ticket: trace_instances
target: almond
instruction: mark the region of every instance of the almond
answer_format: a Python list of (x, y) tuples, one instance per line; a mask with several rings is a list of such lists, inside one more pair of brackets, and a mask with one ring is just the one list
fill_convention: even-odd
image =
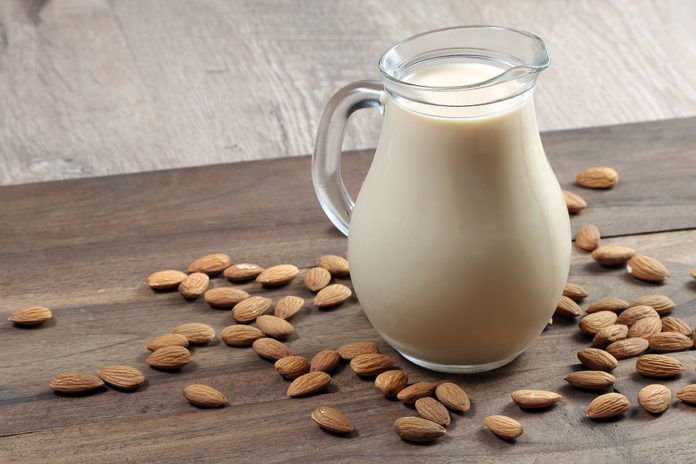
[(316, 393), (326, 387), (330, 382), (331, 378), (326, 372), (317, 371), (316, 372), (312, 372), (302, 375), (294, 380), (289, 386), (287, 390), (287, 395), (292, 398), (307, 396)]
[(322, 428), (330, 431), (336, 433), (344, 434), (349, 433), (354, 429), (351, 421), (347, 417), (337, 410), (333, 408), (325, 406), (321, 406), (313, 411), (311, 414), (311, 418)]
[(451, 420), (449, 413), (443, 404), (431, 397), (423, 397), (415, 401), (415, 407), (419, 414), (424, 418), (445, 427), (450, 424)]
[(693, 347), (694, 343), (692, 339), (678, 332), (661, 332), (654, 335), (649, 338), (649, 345), (652, 350), (658, 353), (674, 352), (687, 350)]
[(643, 376), (651, 378), (667, 378), (674, 377), (682, 373), (686, 370), (682, 363), (676, 359), (665, 355), (651, 354), (647, 354), (640, 357), (636, 362), (636, 371)]
[(569, 191), (564, 190), (563, 195), (567, 208), (568, 212), (571, 214), (577, 214), (582, 210), (587, 207), (587, 202), (579, 195)]
[(183, 335), (179, 334), (167, 334), (155, 338), (148, 343), (146, 348), (150, 351), (155, 351), (163, 347), (168, 346), (177, 346), (188, 347), (189, 342), (187, 338)]
[(222, 407), (228, 403), (228, 398), (216, 389), (207, 385), (199, 384), (192, 384), (184, 388), (183, 393), (184, 397), (192, 404), (199, 407), (209, 408)]
[(692, 328), (686, 322), (681, 319), (674, 317), (669, 316), (665, 317), (661, 320), (661, 330), (664, 332), (674, 332), (681, 333), (688, 336), (692, 334)]
[(207, 291), (209, 284), (209, 278), (208, 274), (196, 272), (189, 275), (179, 284), (178, 289), (179, 293), (186, 299), (194, 299)]
[(261, 338), (254, 341), (251, 348), (261, 357), (270, 360), (275, 361), (284, 357), (292, 354), (286, 345), (272, 338)]
[(592, 313), (585, 316), (580, 320), (579, 327), (585, 334), (594, 335), (603, 328), (613, 325), (617, 322), (618, 317), (616, 313), (609, 311), (601, 311)]
[(285, 296), (279, 300), (276, 304), (274, 311), (274, 315), (281, 318), (286, 320), (291, 318), (301, 310), (304, 306), (304, 299), (296, 296)]
[(640, 355), (648, 349), (649, 343), (647, 339), (637, 338), (629, 338), (616, 341), (608, 345), (605, 350), (619, 360), (628, 358)]
[(281, 376), (289, 380), (293, 380), (309, 372), (310, 364), (305, 357), (295, 355), (289, 355), (291, 356), (286, 356), (279, 359), (275, 362), (274, 366)]
[(246, 292), (237, 288), (227, 287), (218, 287), (206, 291), (204, 297), (206, 303), (213, 307), (222, 308), (230, 308), (245, 300), (250, 298), (250, 295)]
[(361, 341), (356, 342), (351, 342), (343, 345), (337, 348), (336, 350), (343, 360), (350, 361), (357, 356), (363, 354), (374, 354), (379, 353), (377, 345), (373, 342)]
[(286, 338), (294, 333), (294, 326), (282, 318), (270, 315), (259, 315), (256, 320), (257, 327), (268, 336), (274, 338)]
[(32, 306), (17, 311), (11, 314), (8, 320), (17, 325), (28, 326), (38, 325), (53, 317), (50, 309), (40, 306)]
[(629, 328), (628, 337), (638, 337), (648, 339), (653, 335), (660, 332), (662, 328), (662, 324), (659, 318), (648, 317), (639, 320)]
[(566, 283), (563, 291), (563, 295), (577, 302), (581, 301), (589, 295), (585, 289), (579, 285), (573, 283), (567, 282)]
[(599, 247), (601, 237), (600, 232), (597, 226), (592, 224), (586, 224), (577, 232), (575, 239), (575, 243), (577, 247), (586, 251), (593, 251)]
[(584, 187), (596, 189), (606, 189), (611, 188), (617, 184), (619, 180), (619, 175), (615, 169), (608, 167), (593, 167), (584, 170), (576, 175), (576, 182), (580, 185)]
[(500, 415), (493, 415), (485, 418), (484, 423), (485, 427), (487, 428), (498, 437), (508, 440), (514, 439), (523, 434), (523, 428), (519, 422), (509, 417)]
[(613, 324), (615, 325), (608, 326), (601, 329), (595, 335), (593, 339), (592, 344), (596, 346), (604, 346), (612, 343), (616, 341), (626, 339), (629, 330), (628, 326), (619, 324)]
[(340, 256), (334, 255), (326, 255), (320, 257), (317, 261), (317, 266), (324, 268), (329, 271), (331, 275), (336, 277), (345, 276), (349, 274), (349, 265), (348, 261), (344, 258)]
[(630, 402), (625, 396), (618, 393), (607, 393), (596, 398), (590, 403), (586, 410), (586, 414), (590, 419), (599, 420), (611, 418), (627, 412), (630, 407)]
[(612, 355), (606, 351), (594, 348), (587, 348), (579, 351), (576, 355), (582, 364), (590, 369), (605, 371), (611, 371), (618, 367), (618, 360)]
[(187, 271), (190, 273), (201, 272), (210, 275), (218, 274), (231, 265), (231, 260), (228, 255), (221, 253), (214, 253), (216, 254), (207, 255), (199, 258), (194, 261), (188, 266)]
[(98, 389), (104, 385), (104, 382), (98, 377), (92, 374), (80, 373), (67, 373), (59, 374), (53, 377), (50, 382), (49, 387), (56, 392), (72, 394), (82, 393)]
[(581, 310), (577, 303), (568, 297), (566, 296), (562, 296), (556, 308), (554, 315), (571, 318), (579, 316), (581, 314)]
[(176, 288), (187, 276), (187, 274), (177, 270), (163, 270), (150, 274), (147, 278), (147, 285), (154, 290), (162, 290)]
[(290, 283), (298, 274), (299, 270), (296, 266), (289, 264), (280, 264), (266, 269), (256, 277), (256, 282), (266, 286), (278, 286)]
[(408, 380), (408, 375), (403, 370), (389, 370), (378, 375), (375, 380), (375, 386), (385, 397), (390, 398), (394, 397), (407, 386)]
[(669, 273), (666, 267), (658, 260), (644, 255), (636, 255), (627, 262), (627, 272), (637, 279), (649, 282), (661, 282), (665, 280), (669, 277)]
[(471, 405), (469, 397), (463, 389), (454, 383), (448, 382), (444, 382), (437, 385), (435, 390), (435, 394), (438, 400), (451, 410), (457, 412), (465, 412), (469, 410)]
[(446, 433), (446, 429), (440, 425), (429, 420), (418, 417), (400, 417), (394, 423), (394, 431), (404, 440), (414, 442), (428, 442), (433, 441), (440, 437)]
[(652, 307), (643, 305), (633, 306), (627, 309), (620, 314), (617, 321), (620, 324), (626, 325), (630, 327), (638, 321), (638, 320), (646, 318), (652, 318), (659, 319), (659, 315)]
[(305, 287), (309, 290), (313, 292), (317, 292), (322, 289), (326, 287), (330, 283), (331, 279), (331, 273), (326, 269), (322, 267), (316, 267), (308, 270), (305, 275), (304, 282)]
[(406, 404), (414, 404), (418, 399), (433, 395), (438, 385), (434, 382), (422, 381), (413, 384), (401, 390), (397, 395), (397, 399)]
[(318, 352), (311, 360), (311, 364), (310, 371), (322, 371), (327, 373), (331, 373), (335, 369), (339, 363), (341, 359), (340, 355), (334, 350), (329, 349)]
[(614, 266), (624, 264), (636, 254), (635, 250), (631, 248), (620, 246), (605, 246), (595, 249), (592, 253), (592, 257), (594, 261), (604, 266)]
[(686, 404), (692, 405), (696, 405), (696, 384), (691, 384), (679, 389), (676, 393), (676, 397)]
[(104, 366), (97, 371), (97, 376), (107, 384), (113, 387), (126, 390), (131, 390), (137, 388), (144, 383), (145, 378), (142, 372), (135, 368), (124, 365), (112, 365), (108, 366)]
[(378, 374), (390, 369), (394, 363), (394, 358), (388, 355), (369, 353), (371, 354), (364, 354), (354, 357), (350, 362), (350, 367), (357, 375), (364, 376), (375, 376)]
[(248, 323), (253, 321), (265, 313), (272, 304), (272, 300), (269, 298), (258, 296), (253, 296), (243, 300), (234, 306), (232, 312), (232, 316), (238, 323)]
[(340, 284), (333, 284), (324, 288), (318, 292), (314, 299), (314, 303), (317, 307), (321, 308), (337, 306), (345, 301), (352, 295), (352, 291), (344, 285)]
[(652, 295), (645, 295), (638, 298), (631, 303), (631, 306), (637, 306), (642, 305), (649, 306), (655, 309), (659, 315), (663, 315), (668, 313), (672, 311), (676, 306), (674, 302), (669, 298), (663, 295), (657, 294)]
[(224, 270), (224, 275), (230, 282), (242, 282), (256, 278), (264, 269), (259, 265), (252, 263), (238, 263), (229, 267)]
[(590, 371), (580, 371), (574, 372), (566, 376), (565, 379), (568, 383), (577, 388), (592, 390), (603, 390), (613, 385), (616, 380), (614, 376), (606, 372), (597, 370)]
[(258, 339), (265, 337), (265, 335), (262, 331), (255, 327), (243, 324), (238, 324), (224, 327), (220, 334), (221, 339), (228, 345), (233, 346), (248, 346)]
[(191, 361), (191, 354), (187, 348), (180, 346), (165, 346), (151, 353), (146, 360), (147, 364), (155, 368), (171, 370), (179, 369)]
[(553, 392), (542, 390), (518, 390), (513, 392), (511, 396), (513, 401), (521, 408), (526, 409), (534, 409), (550, 407), (556, 404), (562, 397), (561, 395)]
[(609, 297), (597, 301), (589, 305), (586, 311), (588, 314), (597, 312), (602, 311), (610, 311), (618, 313), (626, 309), (630, 306), (627, 302), (621, 299), (613, 297)]
[(191, 322), (193, 323), (187, 323), (181, 324), (173, 329), (170, 333), (184, 335), (188, 340), (190, 344), (206, 344), (212, 341), (215, 336), (215, 330), (209, 324)]
[(654, 414), (658, 414), (663, 412), (671, 406), (672, 398), (670, 389), (663, 385), (657, 384), (652, 384), (641, 389), (638, 394), (638, 403), (648, 412)]

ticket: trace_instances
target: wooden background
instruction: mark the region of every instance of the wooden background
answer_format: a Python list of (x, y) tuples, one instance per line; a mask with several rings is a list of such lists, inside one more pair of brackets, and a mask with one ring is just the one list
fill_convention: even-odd
[[(597, 394), (568, 387), (562, 377), (580, 368), (574, 353), (590, 343), (573, 322), (558, 320), (518, 360), (499, 370), (478, 375), (448, 376), (425, 371), (398, 357), (398, 363), (414, 380), (450, 379), (464, 386), (472, 398), (472, 411), (455, 416), (446, 436), (430, 446), (403, 443), (391, 430), (394, 418), (415, 414), (413, 409), (379, 396), (371, 381), (358, 379), (345, 365), (337, 371), (327, 392), (300, 400), (284, 396), (288, 383), (250, 349), (226, 347), (222, 342), (194, 349), (194, 361), (178, 373), (157, 372), (145, 366), (147, 340), (183, 322), (207, 322), (218, 330), (232, 323), (230, 311), (210, 309), (203, 301), (184, 302), (177, 293), (154, 293), (144, 284), (147, 274), (163, 268), (184, 268), (193, 258), (212, 252), (227, 251), (236, 262), (250, 260), (266, 266), (289, 261), (306, 270), (320, 254), (345, 252), (345, 240), (323, 216), (312, 191), (307, 156), (275, 160), (0, 188), (3, 215), (0, 224), (0, 320), (23, 305), (42, 304), (52, 307), (56, 319), (37, 329), (21, 329), (0, 323), (0, 463), (144, 463), (413, 462), (608, 463), (687, 462), (693, 460), (696, 408), (677, 402), (664, 415), (652, 416), (636, 406), (637, 390), (653, 381), (634, 374), (634, 360), (620, 361), (615, 389), (627, 395), (634, 407), (618, 420), (595, 424), (584, 417), (584, 408)], [(687, 275), (696, 264), (696, 134), (696, 118), (544, 134), (544, 144), (563, 187), (582, 193), (591, 205), (571, 221), (575, 231), (585, 222), (596, 223), (607, 237), (603, 243), (631, 246), (664, 262), (673, 276), (664, 286), (638, 282), (619, 269), (604, 269), (593, 263), (587, 253), (574, 249), (569, 278), (592, 293), (585, 304), (612, 295), (631, 300), (643, 294), (662, 292), (679, 304), (674, 313), (696, 327), (696, 282)], [(307, 356), (352, 340), (376, 340), (384, 352), (394, 353), (374, 332), (354, 297), (337, 310), (318, 311), (308, 306), (292, 320), (297, 333), (287, 342), (292, 351)], [(107, 389), (88, 397), (58, 397), (47, 388), (50, 377), (62, 371), (94, 371), (102, 365), (122, 362), (142, 368), (148, 383), (133, 394)], [(524, 387), (558, 390), (565, 398), (553, 409), (538, 413), (522, 412), (510, 401), (510, 392)], [(588, 166), (609, 163), (621, 173), (621, 183), (611, 191), (588, 191), (573, 185), (574, 174)], [(309, 413), (321, 404), (337, 407), (352, 419), (357, 431), (346, 438), (323, 433), (310, 419)], [(232, 404), (220, 410), (200, 410), (187, 404), (180, 391), (190, 383), (209, 383), (226, 393)], [(497, 439), (482, 427), (483, 418), (500, 412), (520, 420), (526, 431), (514, 444)], [(342, 169), (350, 185), (357, 187), (370, 163), (370, 151), (346, 155)], [(674, 354), (689, 369), (681, 377), (663, 382), (673, 390), (696, 381), (696, 350)], [(290, 293), (310, 299), (312, 295), (299, 282), (267, 293), (252, 283), (241, 287), (276, 299)], [(213, 286), (231, 285), (215, 278)]]
[[(0, 185), (307, 154), (311, 152), (320, 113), (332, 92), (351, 81), (377, 77), (376, 60), (390, 45), (418, 32), (461, 24), (497, 24), (529, 30), (545, 38), (553, 63), (540, 80), (537, 99), (541, 129), (547, 130), (696, 115), (696, 2), (689, 0), (476, 0), (367, 0), (361, 1), (233, 0), (1, 0), (0, 5)], [(374, 148), (380, 122), (376, 111), (359, 114), (348, 135), (348, 148)]]

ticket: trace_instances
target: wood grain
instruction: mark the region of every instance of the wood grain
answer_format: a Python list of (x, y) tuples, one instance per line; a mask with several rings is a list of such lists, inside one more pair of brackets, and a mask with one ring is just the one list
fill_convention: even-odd
[[(376, 60), (393, 43), (426, 30), (462, 24), (496, 24), (526, 29), (545, 38), (554, 63), (541, 79), (536, 98), (541, 128), (547, 130), (696, 115), (696, 51), (693, 25), (696, 20), (696, 3), (687, 0), (543, 1), (492, 0), (480, 3), (443, 0), (425, 3), (412, 0), (329, 2), (317, 0), (245, 0), (230, 2), (212, 0), (2, 0), (0, 10), (0, 184), (12, 184), (306, 154), (311, 152), (321, 111), (332, 93), (353, 80), (377, 78)], [(347, 148), (375, 147), (380, 124), (377, 111), (357, 114), (347, 136)]]
[[(184, 269), (195, 257), (217, 251), (229, 252), (235, 261), (252, 261), (267, 266), (288, 261), (309, 269), (320, 254), (345, 252), (345, 239), (331, 227), (315, 201), (309, 180), (309, 159), (297, 158), (0, 188), (3, 219), (0, 223), (0, 317), (5, 318), (13, 309), (40, 303), (53, 309), (55, 320), (37, 329), (20, 329), (0, 322), (0, 462), (24, 463), (165, 462), (401, 462), (419, 459), (437, 464), (456, 461), (533, 463), (563, 460), (571, 462), (616, 462), (683, 461), (694, 455), (693, 441), (687, 431), (696, 425), (695, 409), (678, 403), (661, 416), (650, 416), (635, 405), (639, 388), (652, 382), (635, 375), (632, 359), (620, 362), (615, 389), (627, 395), (634, 406), (625, 417), (610, 423), (591, 423), (582, 411), (595, 395), (565, 386), (564, 375), (579, 368), (574, 352), (590, 343), (573, 322), (558, 320), (516, 361), (502, 369), (479, 375), (458, 377), (435, 374), (416, 367), (398, 357), (398, 365), (408, 371), (411, 381), (447, 378), (463, 385), (473, 400), (472, 411), (455, 416), (446, 436), (434, 445), (417, 446), (403, 442), (391, 431), (394, 418), (416, 414), (412, 408), (381, 398), (370, 381), (358, 379), (345, 364), (337, 370), (327, 393), (303, 399), (286, 398), (287, 382), (249, 348), (231, 348), (220, 342), (193, 349), (193, 362), (178, 373), (155, 371), (145, 365), (147, 341), (183, 322), (206, 322), (219, 330), (233, 322), (229, 311), (211, 309), (202, 301), (186, 302), (175, 292), (154, 292), (144, 285), (148, 273), (165, 268)], [(623, 180), (614, 190), (603, 192), (580, 191), (591, 201), (587, 211), (572, 219), (574, 227), (590, 218), (613, 237), (603, 243), (628, 245), (665, 262), (673, 277), (664, 285), (642, 284), (619, 270), (597, 267), (585, 252), (574, 249), (570, 279), (591, 291), (586, 304), (611, 294), (628, 300), (655, 291), (669, 295), (678, 305), (675, 315), (696, 326), (696, 282), (687, 275), (696, 264), (696, 198), (693, 193), (694, 119), (545, 134), (550, 158), (564, 184), (580, 166), (610, 157), (616, 161)], [(238, 287), (277, 299), (290, 293), (305, 298), (308, 306), (292, 320), (297, 332), (287, 342), (293, 352), (310, 357), (320, 350), (356, 340), (375, 340), (383, 352), (395, 354), (374, 332), (354, 297), (338, 309), (320, 312), (311, 307), (311, 295), (301, 284), (301, 276), (290, 286), (267, 291), (250, 282)], [(86, 397), (57, 396), (48, 389), (49, 377), (62, 371), (94, 371), (102, 365), (126, 363), (144, 370), (148, 383), (133, 394), (107, 389)], [(510, 392), (525, 387), (559, 391), (565, 398), (554, 409), (540, 413), (521, 412), (510, 400)], [(353, 421), (357, 431), (345, 438), (321, 431), (308, 415), (321, 404), (339, 408)], [(192, 408), (180, 392), (190, 383), (207, 383), (229, 396), (231, 405), (218, 411)], [(521, 421), (526, 433), (513, 444), (497, 439), (482, 427), (484, 416), (504, 413)], [(347, 155), (344, 174), (351, 185), (358, 185), (370, 161), (369, 152)], [(664, 382), (673, 390), (694, 380), (696, 351), (675, 354), (689, 369), (682, 377)], [(212, 286), (232, 285), (217, 277)]]

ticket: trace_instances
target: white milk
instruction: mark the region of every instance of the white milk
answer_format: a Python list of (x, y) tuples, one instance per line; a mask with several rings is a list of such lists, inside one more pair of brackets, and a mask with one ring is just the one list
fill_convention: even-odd
[[(542, 330), (555, 309), (568, 274), (571, 242), (568, 217), (560, 188), (543, 152), (535, 117), (532, 92), (494, 104), (469, 108), (432, 108), (431, 115), (416, 113), (387, 98), (383, 129), (371, 169), (361, 189), (350, 221), (349, 256), (354, 289), (369, 319), (381, 335), (400, 352), (419, 363), (464, 366), (508, 362), (521, 352)], [(480, 82), (501, 73), (499, 68), (482, 64), (450, 64), (421, 69), (403, 79), (410, 83), (432, 86), (452, 86)], [(512, 91), (510, 82), (488, 88), (491, 100), (501, 99)]]

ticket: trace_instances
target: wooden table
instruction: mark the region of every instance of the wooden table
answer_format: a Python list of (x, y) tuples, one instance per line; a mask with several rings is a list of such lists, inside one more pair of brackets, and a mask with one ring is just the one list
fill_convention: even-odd
[[(227, 251), (235, 261), (250, 260), (266, 266), (287, 261), (308, 269), (320, 254), (345, 252), (345, 240), (329, 223), (318, 206), (310, 182), (308, 157), (286, 159), (0, 188), (0, 260), (1, 316), (26, 305), (41, 304), (54, 309), (54, 320), (37, 329), (22, 329), (0, 323), (0, 463), (174, 462), (430, 462), (661, 462), (690, 460), (696, 450), (691, 432), (696, 424), (696, 409), (678, 402), (661, 416), (650, 416), (635, 404), (639, 388), (653, 382), (635, 375), (632, 360), (622, 361), (616, 372), (616, 389), (629, 397), (634, 406), (623, 418), (604, 423), (589, 422), (582, 411), (596, 394), (568, 387), (562, 377), (579, 368), (574, 352), (590, 343), (573, 321), (557, 320), (517, 361), (496, 371), (472, 376), (442, 376), (417, 368), (399, 357), (398, 365), (409, 372), (411, 380), (450, 379), (463, 385), (472, 398), (473, 410), (454, 418), (446, 436), (432, 445), (411, 445), (400, 440), (391, 429), (395, 417), (414, 414), (413, 409), (379, 396), (371, 381), (358, 378), (344, 365), (338, 369), (327, 392), (301, 400), (284, 396), (288, 383), (250, 349), (229, 347), (220, 342), (194, 349), (194, 361), (177, 374), (147, 368), (145, 342), (185, 321), (206, 322), (219, 329), (232, 323), (229, 311), (210, 309), (203, 301), (184, 302), (177, 293), (154, 293), (144, 284), (148, 273), (165, 268), (183, 268), (193, 259), (208, 252)], [(629, 300), (646, 293), (666, 293), (679, 305), (674, 314), (696, 326), (696, 282), (687, 274), (696, 264), (696, 118), (544, 134), (546, 150), (563, 186), (582, 193), (591, 205), (572, 220), (574, 230), (587, 221), (597, 224), (607, 238), (603, 243), (628, 245), (665, 262), (673, 276), (663, 286), (640, 283), (619, 270), (598, 268), (585, 253), (574, 248), (570, 278), (592, 292), (588, 302), (611, 295)], [(334, 311), (316, 311), (299, 281), (268, 293), (275, 299), (289, 293), (307, 298), (307, 308), (293, 319), (297, 334), (287, 342), (295, 353), (306, 355), (353, 340), (376, 340), (384, 352), (394, 353), (374, 332), (354, 298)], [(48, 390), (49, 378), (62, 371), (89, 371), (110, 363), (134, 364), (145, 372), (148, 384), (133, 394), (108, 389), (85, 397), (61, 397)], [(522, 388), (542, 388), (561, 392), (565, 399), (552, 410), (536, 413), (523, 412), (510, 402), (510, 392)], [(572, 185), (574, 174), (587, 166), (610, 164), (621, 173), (621, 183), (612, 191), (588, 191)], [(356, 432), (344, 438), (321, 431), (309, 418), (310, 411), (322, 403), (340, 408), (354, 421)], [(229, 396), (232, 404), (220, 410), (199, 410), (185, 402), (180, 391), (191, 382), (213, 384)], [(521, 420), (526, 432), (514, 443), (499, 440), (482, 427), (483, 417), (500, 412)], [(343, 174), (355, 188), (370, 163), (370, 152), (346, 155)], [(675, 354), (689, 369), (680, 378), (663, 382), (673, 390), (695, 380), (696, 351)], [(240, 286), (255, 294), (263, 292), (253, 283)], [(219, 278), (212, 285), (232, 285)]]

